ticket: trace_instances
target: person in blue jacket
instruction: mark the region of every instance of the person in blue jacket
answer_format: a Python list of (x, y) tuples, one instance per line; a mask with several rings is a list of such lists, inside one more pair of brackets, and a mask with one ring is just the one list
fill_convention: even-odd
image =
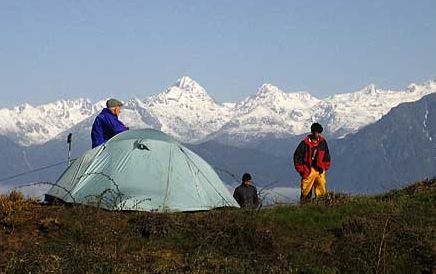
[(91, 134), (92, 144), (92, 149), (104, 143), (117, 134), (124, 131), (129, 130), (118, 118), (121, 112), (121, 108), (124, 104), (118, 100), (114, 99), (109, 99), (106, 103), (106, 107), (101, 112), (95, 119), (92, 128)]

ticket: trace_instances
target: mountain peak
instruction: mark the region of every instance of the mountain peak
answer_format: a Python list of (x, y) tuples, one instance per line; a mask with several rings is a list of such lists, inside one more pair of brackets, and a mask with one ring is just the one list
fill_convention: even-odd
[(365, 87), (362, 91), (362, 92), (366, 94), (373, 95), (377, 93), (377, 90), (375, 84), (369, 84), (369, 85)]
[(256, 96), (258, 96), (270, 94), (280, 94), (284, 93), (283, 91), (278, 88), (278, 87), (273, 85), (269, 83), (265, 83), (261, 85), (261, 86), (258, 90)]
[(200, 89), (204, 90), (204, 88), (199, 84), (191, 78), (188, 76), (183, 76), (177, 80), (174, 84), (173, 87), (177, 87), (184, 90), (196, 90)]
[(178, 100), (183, 97), (198, 98), (208, 98), (210, 97), (204, 88), (194, 80), (187, 76), (183, 76), (176, 81), (173, 85), (169, 87), (163, 92), (157, 96), (161, 99), (164, 97)]
[(254, 98), (280, 98), (284, 99), (285, 98), (293, 100), (303, 100), (318, 101), (320, 100), (314, 97), (309, 93), (305, 91), (300, 91), (289, 93), (282, 90), (276, 86), (273, 85), (268, 83), (264, 83), (258, 90)]
[(13, 108), (15, 111), (20, 113), (26, 110), (30, 109), (34, 109), (35, 108), (31, 105), (27, 103), (23, 103), (25, 104), (22, 104)]
[(204, 88), (188, 76), (184, 76), (179, 79), (171, 86), (164, 91), (157, 95), (148, 98), (143, 101), (150, 107), (157, 105), (173, 105), (177, 104), (191, 107), (196, 104), (211, 104), (209, 103), (216, 104), (214, 99), (210, 97)]
[(412, 93), (423, 93), (432, 92), (436, 91), (436, 79), (432, 80), (430, 80), (425, 82), (422, 84), (411, 83), (406, 90)]

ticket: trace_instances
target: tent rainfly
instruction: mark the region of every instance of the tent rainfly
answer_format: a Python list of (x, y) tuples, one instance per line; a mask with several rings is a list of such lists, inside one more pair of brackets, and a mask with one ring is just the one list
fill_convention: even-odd
[(111, 210), (130, 210), (163, 212), (208, 210), (218, 207), (239, 207), (221, 180), (209, 164), (200, 157), (167, 135), (159, 131), (150, 129), (126, 131), (115, 136), (106, 143), (86, 152), (69, 166), (45, 196), (50, 199), (59, 199), (67, 203), (78, 203), (98, 206)]

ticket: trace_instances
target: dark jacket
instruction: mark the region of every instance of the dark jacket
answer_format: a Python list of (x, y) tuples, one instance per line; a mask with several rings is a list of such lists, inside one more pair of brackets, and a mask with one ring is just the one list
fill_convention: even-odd
[(295, 168), (300, 175), (304, 178), (308, 177), (310, 173), (312, 167), (321, 173), (329, 169), (330, 167), (330, 156), (328, 146), (326, 141), (321, 135), (319, 141), (313, 141), (307, 135), (306, 137), (298, 146), (295, 150), (293, 159)]
[(251, 185), (247, 186), (243, 184), (242, 184), (236, 188), (233, 195), (234, 199), (237, 201), (241, 208), (256, 208), (260, 205), (259, 199), (257, 193), (257, 189), (253, 186)]
[(104, 108), (98, 116), (96, 117), (92, 127), (91, 135), (92, 143), (92, 148), (96, 147), (104, 143), (117, 134), (124, 131), (129, 129), (120, 121), (116, 115), (111, 112), (108, 108)]

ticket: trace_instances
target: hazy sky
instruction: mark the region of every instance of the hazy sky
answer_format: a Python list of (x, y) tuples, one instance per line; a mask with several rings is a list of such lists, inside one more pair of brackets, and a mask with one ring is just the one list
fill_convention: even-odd
[(94, 101), (111, 96), (125, 100), (131, 97), (144, 98), (161, 91), (184, 75), (188, 75), (205, 87), (211, 95), (221, 102), (239, 100), (254, 93), (262, 83), (269, 82), (287, 91), (306, 90), (319, 97), (325, 97), (331, 94), (359, 89), (370, 83), (386, 88), (404, 88), (411, 82), (420, 82), (436, 78), (436, 1), (324, 0), (245, 1), (241, 0), (155, 1), (104, 1), (82, 0), (66, 1), (58, 0), (48, 1), (0, 0), (0, 107), (8, 107), (27, 102), (35, 105), (63, 98), (87, 97)]

